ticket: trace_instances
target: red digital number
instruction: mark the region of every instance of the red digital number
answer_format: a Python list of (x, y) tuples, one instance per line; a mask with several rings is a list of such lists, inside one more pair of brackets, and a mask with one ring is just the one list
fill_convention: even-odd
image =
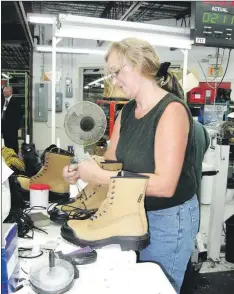
[(234, 1), (204, 1), (204, 4), (209, 4), (223, 6), (234, 6)]

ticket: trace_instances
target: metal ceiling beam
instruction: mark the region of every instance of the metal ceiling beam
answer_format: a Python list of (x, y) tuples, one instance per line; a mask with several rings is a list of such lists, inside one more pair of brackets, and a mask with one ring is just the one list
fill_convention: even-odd
[(106, 18), (108, 14), (109, 12), (110, 14), (111, 9), (114, 7), (115, 3), (114, 1), (109, 1), (106, 6), (101, 15), (100, 14), (100, 18)]
[(28, 24), (26, 14), (23, 5), (22, 1), (14, 1), (14, 4), (19, 17), (21, 23), (25, 33), (26, 38), (31, 46), (32, 48), (34, 45), (34, 44), (30, 29)]
[[(140, 1), (136, 1), (138, 2), (133, 3), (120, 19), (121, 20), (125, 20), (125, 21), (133, 14), (134, 14), (143, 3)], [(98, 41), (97, 43), (97, 47), (101, 47), (105, 41)]]
[(141, 17), (145, 15), (145, 13), (149, 11), (156, 3), (154, 1), (153, 4), (152, 2), (150, 6), (149, 4), (149, 6), (145, 8), (146, 9), (142, 11), (138, 16), (134, 18), (134, 21), (136, 21), (140, 19), (141, 19)]
[(189, 8), (187, 9), (179, 14), (179, 15), (176, 16), (176, 20), (181, 20), (179, 19), (183, 18), (187, 16), (190, 16), (191, 14), (191, 9)]
[(143, 3), (140, 1), (136, 1), (138, 2), (133, 3), (125, 13), (120, 19), (121, 20), (126, 20), (133, 14), (134, 14)]

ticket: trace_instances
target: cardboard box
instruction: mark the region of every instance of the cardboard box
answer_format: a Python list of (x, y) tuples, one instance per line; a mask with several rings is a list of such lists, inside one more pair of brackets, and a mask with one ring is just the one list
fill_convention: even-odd
[(6, 294), (15, 293), (14, 288), (15, 289), (19, 281), (20, 272), (20, 268), (18, 254), (18, 235), (17, 224), (3, 223), (2, 226), (2, 237), (1, 260), (1, 293)]

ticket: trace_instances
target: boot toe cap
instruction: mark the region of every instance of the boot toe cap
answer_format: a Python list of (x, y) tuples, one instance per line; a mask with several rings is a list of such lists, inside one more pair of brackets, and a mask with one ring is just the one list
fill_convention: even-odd
[(70, 241), (75, 240), (73, 239), (77, 239), (77, 237), (74, 230), (69, 226), (69, 222), (67, 221), (66, 221), (61, 228), (61, 235), (66, 239)]

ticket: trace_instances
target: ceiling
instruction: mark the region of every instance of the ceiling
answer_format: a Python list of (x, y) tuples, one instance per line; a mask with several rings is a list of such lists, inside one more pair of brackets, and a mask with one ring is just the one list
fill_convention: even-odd
[(169, 1), (99, 1), (95, 2), (91, 1), (6, 1), (1, 1), (1, 12), (2, 37), (1, 50), (2, 70), (4, 69), (28, 70), (30, 67), (30, 53), (31, 44), (29, 36), (29, 30), (33, 37), (33, 26), (25, 22), (25, 17), (27, 13), (43, 13), (51, 14), (68, 13), (85, 16), (103, 18), (116, 19), (137, 22), (142, 22), (163, 19), (173, 19), (180, 20), (191, 14), (191, 1), (177, 1), (175, 2)]
[(65, 13), (69, 13), (84, 16), (102, 18), (117, 19), (121, 19), (131, 6), (134, 11), (128, 19), (128, 20), (133, 21), (143, 22), (152, 20), (173, 18), (180, 19), (186, 16), (190, 15), (191, 7), (191, 1), (95, 1), (45, 1), (32, 1), (32, 8), (35, 13), (45, 13), (52, 14)]
[[(1, 1), (1, 66), (2, 70), (29, 70), (29, 57), (30, 47), (22, 14), (20, 10), (19, 1)], [(27, 8), (28, 12), (32, 11), (32, 5), (30, 2), (26, 2), (25, 7)], [(29, 26), (30, 31), (33, 32), (33, 27)]]

